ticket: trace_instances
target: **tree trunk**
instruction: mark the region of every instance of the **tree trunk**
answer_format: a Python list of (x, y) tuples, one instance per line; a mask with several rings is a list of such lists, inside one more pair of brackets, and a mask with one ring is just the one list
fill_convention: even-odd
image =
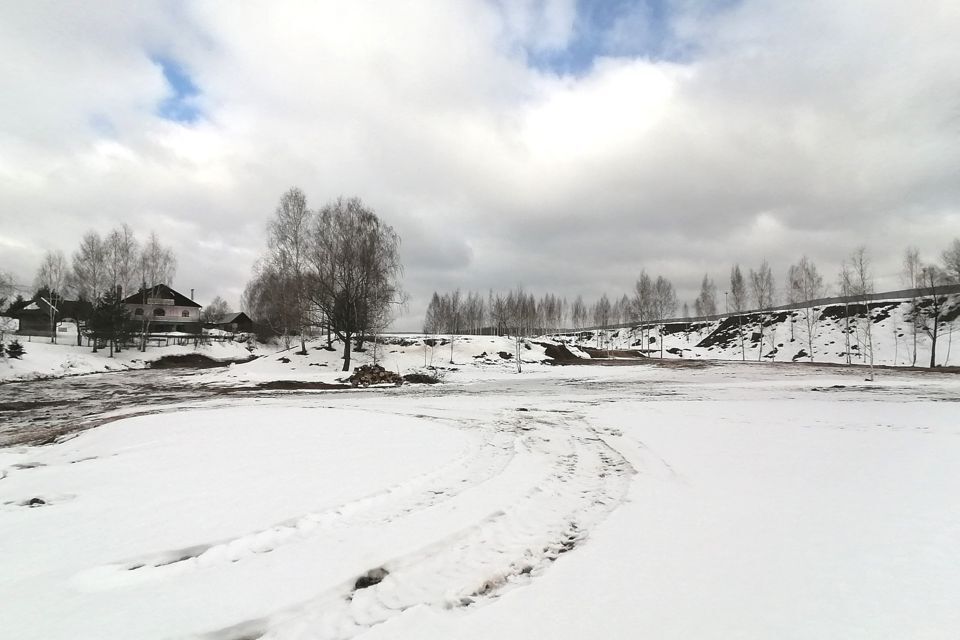
[(844, 331), (845, 337), (845, 357), (847, 366), (851, 364), (851, 356), (850, 331), (849, 310), (849, 306), (845, 304), (845, 315), (844, 319), (845, 323), (845, 327)]
[(518, 330), (518, 334), (516, 338), (515, 348), (516, 350), (517, 372), (522, 374), (521, 353), (520, 346), (521, 342), (521, 338)]
[(911, 305), (911, 309), (912, 319), (911, 323), (912, 327), (913, 346), (911, 366), (916, 366), (917, 342), (918, 329), (917, 325), (916, 308), (916, 300), (912, 298)]
[(342, 371), (346, 372), (350, 372), (351, 348), (351, 335), (347, 332), (344, 336), (344, 353), (343, 357), (344, 363)]
[(738, 314), (738, 329), (741, 345), (741, 349), (742, 361), (745, 361), (745, 343), (742, 326), (742, 316)]
[(951, 323), (948, 327), (949, 328), (948, 335), (948, 344), (946, 356), (944, 362), (944, 366), (949, 366), (952, 342), (953, 327)]
[(934, 321), (932, 335), (932, 344), (931, 349), (930, 368), (934, 368), (936, 365), (936, 350), (938, 335), (938, 317), (934, 317)]

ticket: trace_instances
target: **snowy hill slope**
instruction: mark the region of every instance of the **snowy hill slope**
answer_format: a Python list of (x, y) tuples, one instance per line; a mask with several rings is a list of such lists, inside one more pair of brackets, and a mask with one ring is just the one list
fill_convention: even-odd
[[(871, 344), (874, 364), (892, 366), (929, 366), (934, 341), (928, 333), (911, 322), (912, 303), (908, 300), (880, 300), (869, 303), (871, 321), (868, 323), (864, 304), (835, 304), (812, 309), (809, 323), (806, 310), (785, 310), (737, 315), (707, 322), (675, 322), (660, 326), (623, 328), (551, 336), (557, 341), (609, 349), (640, 349), (658, 357), (662, 346), (664, 357), (718, 359), (722, 360), (811, 361), (833, 363), (869, 364)], [(936, 347), (936, 366), (960, 366), (960, 344), (956, 350), (952, 344), (954, 336), (960, 329), (960, 294), (949, 295), (943, 308)]]

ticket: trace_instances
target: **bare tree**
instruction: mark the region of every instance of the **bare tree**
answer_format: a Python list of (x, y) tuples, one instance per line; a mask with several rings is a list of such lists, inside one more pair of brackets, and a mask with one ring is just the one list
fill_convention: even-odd
[(143, 289), (150, 289), (159, 284), (171, 284), (177, 268), (177, 260), (171, 249), (161, 244), (156, 233), (151, 231), (147, 241), (144, 245), (140, 254), (139, 268), (140, 282)]
[[(855, 250), (850, 259), (850, 269), (852, 273), (852, 294), (859, 303), (856, 318), (856, 322), (858, 326), (858, 336), (862, 333), (865, 339), (860, 350), (862, 356), (868, 359), (870, 370), (870, 381), (874, 380), (873, 317), (870, 307), (870, 297), (874, 290), (873, 278), (868, 254), (865, 246), (861, 246)], [(863, 316), (862, 319), (859, 310), (861, 304), (863, 308)]]
[(13, 296), (14, 292), (13, 279), (12, 275), (8, 272), (0, 270), (0, 310), (5, 309), (7, 301)]
[(759, 346), (758, 361), (762, 358), (763, 351), (765, 314), (773, 307), (774, 301), (774, 291), (775, 287), (772, 272), (767, 260), (763, 260), (758, 270), (750, 269), (750, 283), (753, 296), (757, 308), (761, 313), (761, 318), (759, 324), (760, 342)]
[(651, 278), (647, 273), (643, 269), (635, 283), (633, 295), (634, 315), (639, 323), (641, 339), (645, 351), (649, 345), (649, 324), (653, 316), (654, 296), (654, 286)]
[(344, 342), (343, 371), (350, 371), (351, 341), (355, 336), (373, 333), (382, 329), (389, 321), (392, 308), (405, 302), (399, 282), (402, 270), (399, 254), (400, 238), (392, 228), (381, 221), (374, 211), (357, 198), (346, 199), (340, 198), (320, 209), (311, 230), (308, 257), (310, 268), (310, 282), (307, 288), (310, 303), (326, 315), (333, 332)]
[(522, 373), (522, 353), (521, 349), (524, 337), (527, 333), (535, 315), (535, 303), (532, 295), (527, 295), (520, 285), (515, 290), (508, 293), (506, 301), (508, 324), (513, 326), (512, 331), (515, 338), (515, 357), (517, 368), (517, 373)]
[(911, 320), (919, 326), (921, 330), (931, 338), (931, 347), (930, 368), (936, 367), (936, 353), (943, 314), (948, 302), (948, 298), (941, 289), (949, 282), (948, 278), (942, 270), (935, 265), (926, 265), (921, 268), (919, 279), (920, 290), (922, 299), (917, 302), (911, 314)]
[(742, 360), (745, 360), (745, 343), (742, 325), (742, 314), (747, 308), (747, 303), (748, 297), (746, 283), (738, 263), (731, 268), (730, 279), (730, 295), (733, 305), (732, 310), (737, 316), (738, 333), (740, 341)]
[(592, 317), (593, 315), (593, 322), (597, 327), (596, 336), (597, 334), (597, 343), (598, 349), (601, 345), (601, 337), (603, 333), (603, 328), (607, 326), (610, 322), (610, 318), (612, 313), (612, 307), (609, 298), (605, 292), (598, 301), (593, 306)]
[(268, 257), (275, 269), (291, 281), (288, 303), (291, 307), (295, 328), (300, 337), (301, 353), (306, 354), (305, 338), (306, 328), (309, 323), (309, 304), (306, 292), (305, 274), (307, 267), (307, 247), (312, 214), (308, 208), (305, 194), (295, 186), (283, 194), (272, 219), (268, 225)]
[(582, 329), (586, 326), (588, 314), (586, 305), (583, 300), (582, 296), (579, 294), (572, 304), (570, 309), (571, 321), (574, 329), (578, 330)]
[(496, 325), (497, 335), (503, 335), (507, 332), (509, 319), (508, 315), (507, 298), (498, 292), (495, 296), (491, 290), (488, 300), (490, 301), (489, 308), (491, 321)]
[(123, 296), (129, 295), (139, 283), (138, 276), (140, 257), (139, 244), (135, 237), (132, 229), (126, 223), (109, 233), (104, 242), (104, 256), (106, 268), (106, 277), (109, 288), (114, 289), (120, 286)]
[(110, 285), (107, 276), (106, 254), (104, 243), (99, 235), (94, 231), (89, 231), (83, 237), (77, 251), (73, 254), (72, 267), (75, 288), (79, 296), (94, 303), (98, 300), (101, 295)]
[[(139, 266), (140, 286), (138, 294), (142, 305), (148, 304), (149, 292), (157, 285), (171, 283), (176, 271), (177, 265), (176, 259), (171, 249), (161, 244), (156, 232), (151, 231), (147, 241), (142, 248), (139, 255)], [(140, 316), (140, 351), (146, 351), (147, 338), (152, 317), (150, 313), (144, 313)]]
[(286, 348), (290, 348), (290, 339), (296, 329), (297, 321), (296, 311), (292, 301), (294, 297), (294, 283), (288, 275), (280, 272), (270, 260), (260, 260), (253, 266), (253, 277), (246, 287), (244, 293), (245, 306), (254, 321), (282, 339)]
[(700, 293), (694, 302), (695, 312), (699, 316), (717, 315), (717, 289), (715, 283), (710, 279), (708, 274), (705, 274), (702, 281)]
[(815, 360), (814, 340), (820, 322), (820, 308), (813, 306), (813, 301), (824, 296), (823, 278), (819, 273), (815, 264), (804, 255), (797, 264), (790, 267), (788, 273), (788, 284), (792, 299), (806, 304), (803, 308), (803, 318), (807, 334), (808, 355), (811, 362)]
[(960, 238), (955, 238), (947, 249), (942, 252), (942, 260), (945, 274), (948, 280), (954, 283), (960, 283)]
[(454, 347), (456, 336), (460, 333), (463, 316), (463, 308), (460, 289), (458, 289), (442, 297), (442, 304), (443, 314), (446, 325), (446, 331), (450, 336), (450, 364), (454, 364)]
[(852, 346), (850, 337), (853, 330), (851, 327), (850, 318), (849, 301), (853, 295), (854, 287), (853, 281), (854, 277), (849, 264), (845, 261), (842, 261), (838, 278), (840, 287), (840, 293), (844, 300), (844, 328), (845, 354), (846, 364), (851, 365)]
[[(918, 249), (914, 247), (908, 247), (905, 252), (901, 277), (902, 280), (911, 291), (910, 306), (910, 315), (916, 317), (917, 297), (915, 291), (920, 287), (920, 275), (922, 270), (922, 266)], [(920, 325), (916, 322), (910, 322), (912, 338), (911, 366), (916, 366), (917, 350)]]
[(663, 358), (664, 346), (664, 321), (675, 313), (678, 302), (674, 288), (671, 282), (662, 276), (659, 276), (653, 286), (653, 302), (652, 306), (653, 316), (659, 326), (660, 357)]
[(211, 302), (203, 308), (201, 315), (202, 322), (207, 323), (217, 323), (222, 318), (231, 312), (230, 305), (219, 296), (215, 296)]
[[(955, 238), (950, 245), (941, 255), (945, 277), (947, 281), (953, 284), (960, 284), (960, 238)], [(953, 324), (957, 315), (953, 313), (954, 319), (947, 325), (948, 333), (948, 340), (947, 353), (944, 363), (945, 365), (949, 363), (951, 347), (952, 347)]]
[(61, 302), (65, 297), (70, 275), (65, 256), (62, 251), (47, 251), (35, 278), (35, 286), (38, 290), (46, 289), (49, 298), (44, 300), (49, 306), (51, 338), (51, 343), (57, 343), (57, 333), (56, 329), (57, 317), (60, 312)]
[[(7, 309), (7, 302), (14, 293), (14, 285), (12, 275), (8, 272), (0, 270), (0, 311)], [(4, 357), (5, 331), (5, 324), (0, 321), (0, 357)]]

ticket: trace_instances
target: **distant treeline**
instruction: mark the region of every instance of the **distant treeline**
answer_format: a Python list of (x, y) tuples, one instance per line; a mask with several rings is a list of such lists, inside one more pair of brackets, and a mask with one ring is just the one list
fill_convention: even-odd
[[(552, 293), (536, 296), (520, 287), (506, 293), (490, 291), (486, 294), (473, 291), (434, 292), (426, 311), (423, 328), (426, 333), (461, 334), (497, 333), (530, 335), (632, 324), (660, 323), (665, 320), (714, 318), (721, 315), (719, 288), (709, 274), (705, 274), (693, 306), (679, 303), (672, 282), (664, 276), (652, 277), (642, 270), (632, 291), (611, 297), (606, 292), (588, 304), (580, 294), (573, 301)], [(782, 287), (778, 287), (768, 262), (764, 260), (757, 268), (742, 269), (739, 263), (731, 266), (728, 285), (723, 292), (722, 314), (770, 310), (779, 305), (796, 309), (817, 306), (832, 290), (814, 262), (804, 255), (787, 269)], [(960, 283), (960, 239), (955, 239), (943, 253), (939, 264), (922, 262), (916, 249), (905, 250), (902, 278), (908, 289), (930, 293), (947, 285)], [(841, 264), (836, 280), (837, 298), (868, 299), (875, 295), (870, 261), (866, 248), (860, 247)]]

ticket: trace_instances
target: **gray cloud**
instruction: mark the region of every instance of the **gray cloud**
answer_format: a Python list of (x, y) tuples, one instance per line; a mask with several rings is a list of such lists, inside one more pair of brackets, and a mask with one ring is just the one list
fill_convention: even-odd
[[(176, 248), (181, 263), (175, 287), (197, 290), (202, 303), (219, 293), (236, 303), (264, 241), (263, 229), (284, 189), (303, 187), (315, 207), (341, 194), (361, 196), (401, 233), (411, 303), (398, 328), (416, 328), (432, 289), (514, 287), (590, 296), (627, 290), (641, 268), (670, 276), (689, 300), (705, 271), (722, 281), (734, 261), (749, 267), (768, 257), (779, 274), (804, 252), (818, 260), (830, 279), (840, 260), (862, 242), (872, 249), (880, 286), (896, 287), (902, 249), (912, 243), (930, 260), (960, 231), (960, 44), (960, 7), (946, 1), (911, 5), (890, 1), (783, 3), (756, 0), (708, 12), (691, 2), (676, 3), (668, 18), (671, 43), (689, 53), (673, 61), (628, 56), (597, 58), (586, 72), (571, 76), (529, 63), (528, 52), (561, 52), (578, 38), (573, 3), (441, 3), (375, 6), (314, 3), (145, 5), (132, 12), (122, 3), (82, 7), (34, 3), (0, 8), (0, 80), (6, 89), (0, 101), (0, 267), (29, 282), (46, 249), (73, 250), (81, 233), (127, 222), (144, 236), (152, 228)], [(199, 120), (182, 124), (161, 119), (157, 107), (174, 94), (155, 59), (158, 54), (177, 61), (198, 88)], [(629, 51), (630, 17), (615, 22), (616, 51)], [(637, 37), (657, 38), (646, 21)]]

